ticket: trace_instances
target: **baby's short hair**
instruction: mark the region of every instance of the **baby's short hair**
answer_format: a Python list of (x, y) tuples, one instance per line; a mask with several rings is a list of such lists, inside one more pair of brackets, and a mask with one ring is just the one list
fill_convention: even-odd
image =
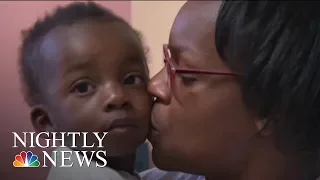
[(22, 85), (23, 93), (26, 103), (30, 106), (37, 105), (35, 104), (43, 103), (43, 98), (41, 94), (41, 83), (40, 83), (42, 75), (39, 71), (42, 66), (44, 60), (40, 57), (38, 50), (39, 43), (46, 34), (51, 30), (59, 26), (64, 25), (72, 25), (72, 24), (82, 20), (86, 20), (101, 19), (108, 22), (120, 22), (128, 25), (129, 29), (131, 27), (126, 21), (119, 17), (109, 10), (93, 2), (75, 2), (63, 7), (58, 6), (52, 14), (46, 15), (43, 19), (39, 19), (31, 28), (22, 32), (23, 38), (21, 48), (20, 46), (19, 61), (20, 74)]

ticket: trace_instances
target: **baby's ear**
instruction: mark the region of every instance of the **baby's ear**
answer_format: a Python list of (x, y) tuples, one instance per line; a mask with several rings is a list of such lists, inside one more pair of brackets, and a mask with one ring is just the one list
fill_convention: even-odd
[(149, 46), (147, 44), (143, 35), (140, 31), (134, 29), (134, 30), (143, 46), (143, 47), (145, 54), (148, 54), (150, 50)]
[(31, 107), (30, 116), (31, 121), (34, 128), (37, 133), (44, 132), (54, 132), (55, 130), (54, 124), (52, 123), (52, 119), (46, 106), (39, 104), (41, 105), (35, 105)]
[(150, 51), (149, 45), (148, 47), (145, 43), (143, 49), (144, 47), (144, 51), (147, 56), (148, 55)]
[(23, 39), (26, 39), (29, 35), (29, 30), (27, 29), (23, 29), (25, 30), (21, 30), (21, 35)]

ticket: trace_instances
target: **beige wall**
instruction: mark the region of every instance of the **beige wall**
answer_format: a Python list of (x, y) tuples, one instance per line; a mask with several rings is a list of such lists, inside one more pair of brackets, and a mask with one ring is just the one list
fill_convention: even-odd
[[(132, 1), (131, 6), (131, 22), (134, 27), (139, 30), (143, 34), (145, 42), (149, 47), (149, 52), (148, 57), (149, 61), (150, 75), (152, 76), (158, 72), (163, 66), (163, 61), (162, 44), (166, 43), (168, 42), (169, 32), (175, 17), (178, 12), (180, 8), (186, 1)], [(152, 160), (151, 159), (150, 165), (153, 166)]]
[(158, 72), (162, 68), (163, 64), (162, 44), (167, 43), (170, 29), (176, 15), (181, 6), (186, 2), (184, 1), (132, 1), (131, 8), (131, 22), (133, 26), (142, 32), (145, 38), (146, 42), (150, 49), (149, 56), (149, 64), (151, 76)]

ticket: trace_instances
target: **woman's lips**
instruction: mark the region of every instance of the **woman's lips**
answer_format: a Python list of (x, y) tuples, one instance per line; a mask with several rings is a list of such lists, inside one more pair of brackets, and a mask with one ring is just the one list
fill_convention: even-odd
[(155, 122), (151, 121), (150, 129), (150, 133), (154, 135), (157, 134), (159, 134), (159, 131), (157, 127), (154, 123)]
[(159, 129), (155, 122), (155, 114), (153, 113), (151, 113), (151, 117), (150, 128), (153, 132), (154, 131), (158, 132), (158, 128)]
[(158, 130), (151, 124), (151, 125), (148, 135), (148, 139), (151, 143), (152, 145), (156, 145), (154, 144), (158, 141), (157, 139), (159, 138), (159, 134), (160, 135)]
[(151, 130), (158, 132), (157, 128), (152, 124), (151, 125)]

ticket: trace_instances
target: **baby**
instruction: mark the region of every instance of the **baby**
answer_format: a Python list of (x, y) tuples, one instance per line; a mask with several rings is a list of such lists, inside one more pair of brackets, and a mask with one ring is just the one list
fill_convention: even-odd
[[(92, 2), (85, 3), (76, 2), (64, 7), (58, 7), (53, 14), (47, 16), (42, 20), (37, 21), (29, 30), (25, 31), (20, 54), (19, 63), (20, 67), (25, 99), (31, 109), (30, 115), (33, 126), (37, 132), (98, 132), (102, 134), (108, 132), (103, 141), (103, 146), (107, 153), (106, 159), (108, 167), (100, 168), (95, 166), (85, 167), (75, 166), (71, 168), (51, 167), (48, 179), (81, 179), (139, 179), (134, 170), (135, 152), (138, 146), (145, 141), (149, 125), (151, 101), (146, 89), (149, 78), (147, 64), (143, 45), (139, 35), (128, 23), (108, 10)], [(96, 151), (102, 149), (96, 148), (81, 149), (80, 145), (75, 148), (69, 146), (58, 150), (89, 151)], [(97, 139), (94, 135), (89, 133), (87, 138), (88, 144), (97, 143)], [(81, 144), (82, 140), (78, 139), (77, 144)], [(76, 157), (72, 154), (71, 161)], [(98, 157), (93, 160), (99, 161)], [(67, 141), (71, 145), (71, 140)]]

